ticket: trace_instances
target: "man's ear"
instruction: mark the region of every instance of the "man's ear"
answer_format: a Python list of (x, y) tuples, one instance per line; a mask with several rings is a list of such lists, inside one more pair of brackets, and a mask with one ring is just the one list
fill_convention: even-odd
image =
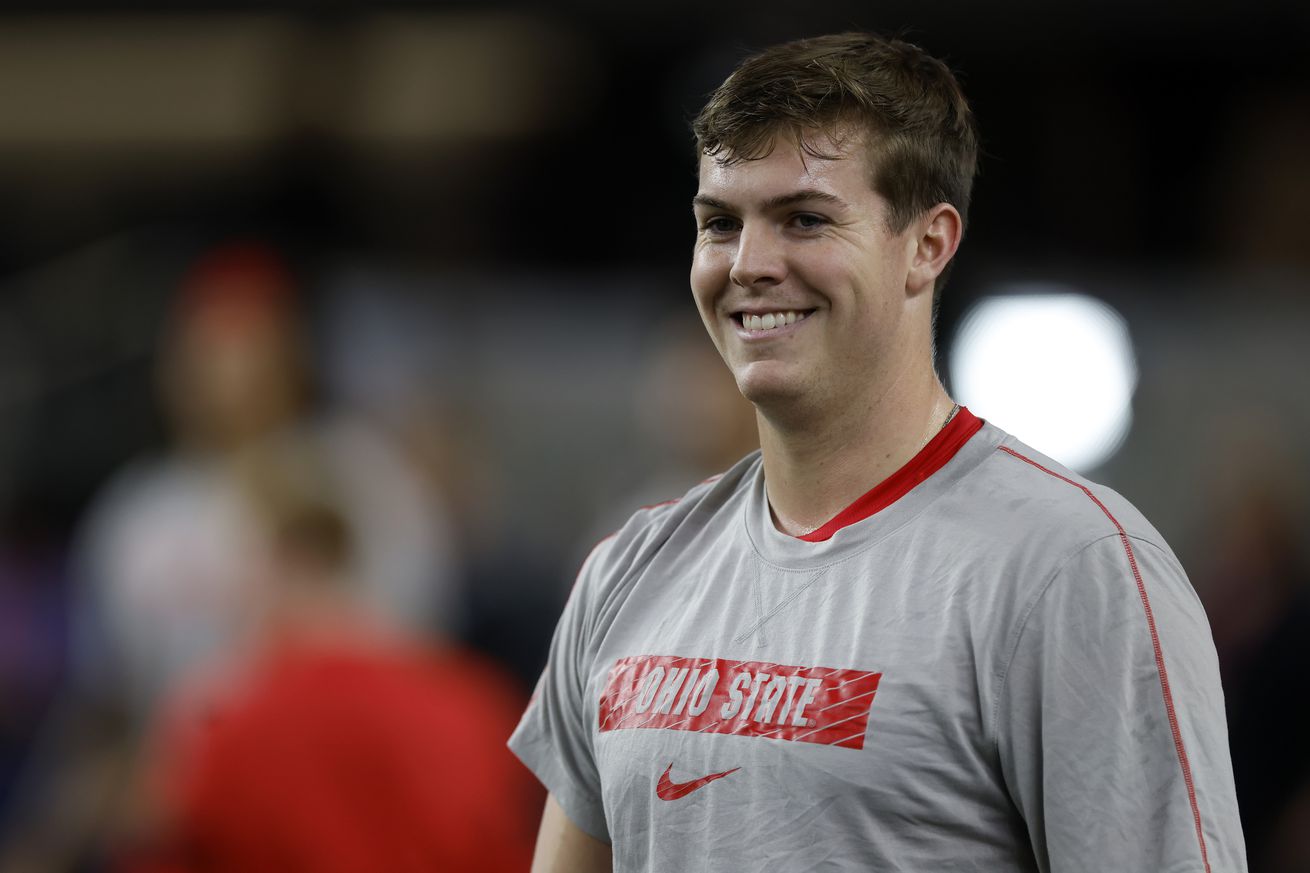
[(907, 292), (918, 294), (925, 290), (931, 294), (936, 279), (943, 272), (958, 248), (962, 238), (963, 224), (960, 214), (951, 204), (942, 202), (931, 208), (911, 225), (913, 251), (911, 257), (909, 273), (907, 277)]

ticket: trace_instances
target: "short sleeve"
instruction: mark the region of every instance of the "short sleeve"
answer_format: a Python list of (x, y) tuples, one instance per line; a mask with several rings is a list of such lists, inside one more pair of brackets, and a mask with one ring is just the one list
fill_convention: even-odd
[(1029, 832), (1041, 871), (1138, 871), (1156, 873), (1246, 871), (1245, 853), (1235, 796), (1217, 659), (1204, 610), (1172, 553), (1146, 541), (1112, 535), (1092, 543), (1068, 561), (1038, 595), (1017, 630), (997, 704), (997, 745), (1006, 784)]
[(604, 842), (611, 842), (602, 804), (600, 780), (594, 754), (593, 738), (585, 693), (590, 663), (591, 602), (611, 539), (599, 544), (586, 560), (556, 628), (545, 667), (529, 705), (508, 743), (511, 749), (548, 789), (572, 822), (588, 834)]

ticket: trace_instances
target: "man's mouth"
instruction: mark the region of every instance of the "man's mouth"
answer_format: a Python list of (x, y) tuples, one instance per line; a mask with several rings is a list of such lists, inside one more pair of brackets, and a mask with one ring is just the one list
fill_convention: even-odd
[(761, 313), (751, 313), (741, 312), (733, 313), (731, 317), (739, 326), (748, 331), (756, 332), (772, 330), (794, 324), (808, 317), (814, 310), (791, 310)]

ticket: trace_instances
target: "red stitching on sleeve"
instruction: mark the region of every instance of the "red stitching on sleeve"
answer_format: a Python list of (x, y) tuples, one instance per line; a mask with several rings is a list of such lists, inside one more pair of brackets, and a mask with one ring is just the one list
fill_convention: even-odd
[(1126, 531), (1104, 504), (1086, 487), (1005, 446), (999, 446), (1000, 450), (1080, 490), (1100, 509), (1116, 528), (1135, 580), (1149, 629), (1165, 707), (1193, 815), (1197, 837), (1204, 866), (1206, 873), (1211, 871), (1191, 768), (1179, 726), (1154, 616), (1139, 568)]

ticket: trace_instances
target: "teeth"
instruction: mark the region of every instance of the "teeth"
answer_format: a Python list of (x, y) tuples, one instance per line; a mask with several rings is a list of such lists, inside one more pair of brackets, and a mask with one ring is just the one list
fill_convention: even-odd
[(742, 314), (742, 324), (749, 331), (771, 330), (780, 327), (790, 325), (806, 317), (795, 311), (784, 311), (786, 312), (768, 313), (763, 315), (747, 314)]

